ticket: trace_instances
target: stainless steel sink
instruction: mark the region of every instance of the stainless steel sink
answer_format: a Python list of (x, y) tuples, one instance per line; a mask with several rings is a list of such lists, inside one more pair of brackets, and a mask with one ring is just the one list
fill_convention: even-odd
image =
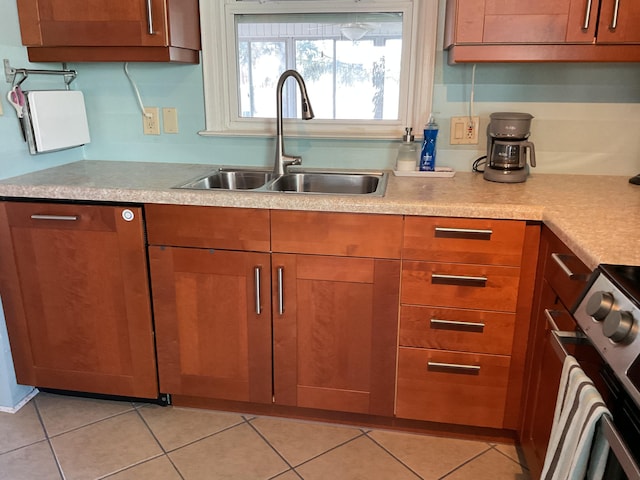
[(298, 170), (279, 175), (267, 170), (236, 168), (220, 168), (212, 172), (195, 178), (173, 188), (201, 190), (237, 190), (258, 192), (319, 194), (357, 195), (383, 196), (386, 190), (387, 178), (388, 173), (379, 171), (365, 171)]
[(290, 173), (282, 175), (266, 186), (269, 191), (326, 194), (339, 194), (356, 195), (373, 194), (377, 192), (382, 180), (382, 175), (374, 174), (348, 173), (319, 173), (303, 172), (301, 173)]
[(221, 169), (201, 177), (191, 180), (185, 184), (179, 186), (175, 188), (205, 190), (212, 189), (235, 190), (252, 190), (257, 189), (263, 186), (273, 178), (273, 173), (269, 171), (233, 169)]

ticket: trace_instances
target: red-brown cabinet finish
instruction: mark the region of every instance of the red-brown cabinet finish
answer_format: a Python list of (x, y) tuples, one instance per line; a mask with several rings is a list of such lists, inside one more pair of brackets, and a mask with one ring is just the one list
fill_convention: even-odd
[(311, 255), (273, 254), (273, 276), (274, 388), (275, 404), (388, 416), (393, 416), (400, 261), (368, 258), (352, 258)]
[[(538, 478), (542, 469), (551, 431), (562, 364), (550, 343), (550, 316), (561, 331), (572, 331), (578, 327), (569, 312), (584, 288), (591, 271), (548, 227), (543, 227), (542, 231), (535, 288), (531, 330), (529, 335), (525, 384), (526, 391), (520, 432), (520, 441), (529, 467), (534, 477)], [(573, 273), (568, 276), (566, 268)]]
[(612, 62), (640, 62), (640, 4), (636, 2), (609, 0), (535, 0), (524, 2), (512, 2), (501, 0), (449, 0), (447, 6), (444, 48), (449, 50), (449, 62), (525, 62), (581, 61)]
[(471, 426), (517, 429), (521, 402), (524, 363), (535, 265), (535, 258), (525, 254), (538, 247), (539, 226), (521, 221), (467, 218), (426, 217), (406, 217), (404, 230), (397, 382), (396, 413), (397, 417)]
[(272, 398), (271, 363), (270, 254), (236, 251), (189, 248), (150, 246), (149, 251), (155, 317), (160, 384), (161, 391), (181, 395), (251, 402), (270, 403)]
[(27, 45), (30, 61), (67, 61), (71, 62), (98, 61), (170, 61), (198, 63), (200, 44), (198, 0), (111, 0), (106, 2), (91, 0), (17, 0), (18, 10), (23, 45)]
[(22, 384), (55, 389), (157, 399), (158, 393), (142, 212), (141, 208), (58, 204), (5, 202), (0, 204), (0, 285), (17, 379)]

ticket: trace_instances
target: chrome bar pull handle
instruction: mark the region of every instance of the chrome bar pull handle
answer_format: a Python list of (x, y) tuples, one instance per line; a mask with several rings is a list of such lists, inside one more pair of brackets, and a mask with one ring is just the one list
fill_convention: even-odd
[(438, 237), (453, 238), (477, 240), (489, 240), (493, 232), (491, 229), (475, 229), (459, 228), (439, 227), (435, 227), (435, 236)]
[(640, 478), (640, 469), (631, 453), (609, 417), (605, 415), (600, 420), (602, 431), (609, 443), (609, 445), (622, 469), (629, 479), (636, 479)]
[(260, 315), (262, 310), (261, 307), (261, 267), (257, 265), (254, 269), (255, 289), (255, 311), (257, 315)]
[(278, 294), (278, 312), (281, 317), (284, 313), (284, 267), (278, 267), (277, 272)]
[(480, 372), (481, 367), (478, 365), (469, 365), (446, 363), (428, 361), (427, 366), (427, 370), (455, 373), (478, 375)]
[(442, 329), (460, 331), (464, 331), (483, 332), (486, 323), (474, 322), (469, 322), (449, 320), (445, 320), (433, 318), (430, 321), (431, 328), (438, 329)]
[(485, 287), (487, 282), (487, 277), (473, 276), (452, 275), (438, 274), (432, 273), (431, 276), (433, 284), (443, 284), (460, 286), (464, 286)]
[(609, 27), (610, 30), (616, 30), (618, 22), (620, 0), (615, 0), (615, 3), (613, 15), (611, 23)]
[(155, 34), (153, 22), (153, 11), (152, 0), (146, 0), (147, 25), (148, 27), (147, 33), (150, 35), (154, 35)]
[(572, 271), (565, 263), (564, 259), (570, 257), (570, 255), (565, 255), (556, 253), (552, 253), (551, 257), (555, 262), (567, 276), (571, 280), (583, 281), (587, 279), (587, 276), (582, 274), (577, 274)]
[(582, 28), (583, 30), (587, 30), (589, 28), (591, 12), (592, 8), (592, 0), (587, 0), (586, 5), (585, 16)]
[(56, 215), (36, 214), (32, 214), (30, 218), (33, 220), (41, 220), (64, 221), (75, 221), (79, 220), (79, 215)]

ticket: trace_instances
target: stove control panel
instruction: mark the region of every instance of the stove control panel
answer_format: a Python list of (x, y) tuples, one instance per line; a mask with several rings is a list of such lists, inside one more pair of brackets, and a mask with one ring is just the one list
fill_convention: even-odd
[(627, 389), (638, 405), (640, 405), (640, 378), (630, 378), (629, 371), (632, 365), (640, 363), (640, 320), (640, 309), (608, 278), (599, 271), (597, 276), (583, 297), (574, 313), (576, 321), (590, 341)]

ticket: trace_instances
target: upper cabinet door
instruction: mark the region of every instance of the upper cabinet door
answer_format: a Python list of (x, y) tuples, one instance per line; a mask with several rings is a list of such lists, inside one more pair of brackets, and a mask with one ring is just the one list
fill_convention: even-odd
[(28, 49), (29, 59), (36, 62), (153, 61), (171, 61), (198, 64), (200, 44), (198, 0), (111, 0), (107, 2), (100, 0), (17, 0), (22, 42)]
[(159, 46), (168, 45), (165, 23), (166, 12), (163, 0), (125, 0), (121, 0), (105, 2), (101, 0), (18, 0), (21, 15), (39, 19), (32, 23), (32, 28), (26, 31), (23, 24), (23, 43), (30, 46), (40, 45), (57, 46)]
[(596, 4), (589, 14), (593, 17), (587, 29), (582, 29), (584, 9), (579, 6), (586, 0), (533, 0), (525, 2), (516, 2), (504, 0), (458, 0), (456, 12), (456, 43), (561, 43), (567, 41), (568, 29), (572, 29), (575, 23), (577, 32), (572, 34), (571, 41), (591, 43), (595, 35), (595, 28), (598, 0), (591, 0)]
[(640, 62), (640, 2), (631, 0), (529, 0), (525, 1), (499, 0), (448, 0), (446, 4), (446, 16), (444, 38), (444, 47), (448, 52), (448, 63), (505, 62)]
[(600, 17), (598, 31), (598, 43), (640, 43), (640, 2), (631, 0), (602, 0)]

